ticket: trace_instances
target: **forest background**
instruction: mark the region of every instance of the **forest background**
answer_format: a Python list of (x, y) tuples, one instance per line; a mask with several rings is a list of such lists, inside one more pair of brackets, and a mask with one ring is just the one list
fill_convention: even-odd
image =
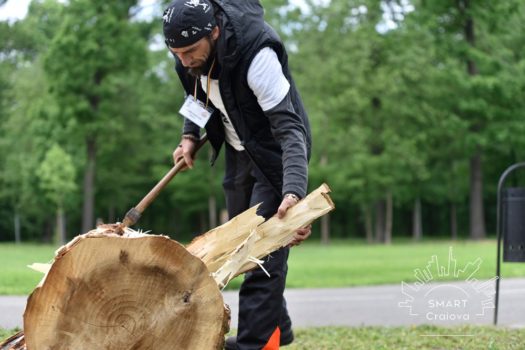
[[(267, 21), (277, 29), (289, 50), (290, 67), (309, 114), (313, 135), (313, 149), (309, 177), (310, 191), (326, 181), (332, 189), (337, 209), (314, 227), (314, 236), (326, 243), (333, 239), (357, 238), (372, 243), (390, 243), (392, 239), (433, 237), (480, 239), (496, 234), (496, 187), (499, 176), (511, 164), (525, 160), (525, 2), (518, 0), (495, 1), (447, 0), (262, 0)], [(26, 17), (17, 21), (0, 20), (0, 241), (65, 241), (92, 228), (98, 222), (114, 222), (122, 219), (127, 210), (139, 201), (172, 166), (172, 152), (180, 140), (182, 117), (177, 113), (185, 96), (174, 71), (174, 61), (163, 44), (161, 14), (167, 2), (145, 3), (131, 0), (32, 0)], [(222, 191), (223, 160), (209, 167), (209, 150), (206, 146), (193, 170), (178, 175), (146, 212), (138, 226), (143, 229), (184, 241), (221, 223), (225, 206)], [(525, 178), (517, 172), (508, 182), (514, 187), (524, 183)], [(0, 13), (6, 1), (0, 0)]]

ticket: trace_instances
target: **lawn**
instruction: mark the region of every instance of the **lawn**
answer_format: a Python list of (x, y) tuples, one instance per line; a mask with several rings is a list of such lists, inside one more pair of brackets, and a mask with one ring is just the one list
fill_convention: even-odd
[[(450, 246), (457, 263), (458, 268), (462, 268), (468, 263), (481, 259), (481, 266), (474, 276), (478, 279), (488, 279), (495, 276), (496, 264), (496, 240), (487, 240), (478, 242), (468, 241), (429, 241), (421, 243), (404, 242), (396, 243), (388, 246), (382, 245), (370, 245), (360, 242), (337, 241), (327, 246), (322, 246), (311, 242), (292, 249), (290, 255), (287, 288), (306, 288), (341, 287), (365, 285), (394, 284), (415, 281), (415, 269), (424, 269), (433, 255), (437, 256), (440, 265), (447, 265)], [(513, 263), (503, 263), (501, 272), (503, 277), (525, 277), (525, 264)], [(230, 288), (235, 288), (241, 283), (241, 277), (231, 282)], [(439, 277), (435, 276), (437, 280), (451, 280), (455, 279), (447, 276)]]
[[(463, 267), (468, 263), (480, 258), (482, 262), (479, 269), (474, 276), (478, 279), (487, 279), (495, 276), (496, 243), (493, 239), (479, 242), (465, 241), (426, 241), (421, 243), (399, 242), (389, 246), (365, 244), (359, 241), (334, 241), (331, 245), (322, 246), (313, 241), (291, 249), (287, 288), (343, 287), (348, 286), (388, 284), (396, 284), (402, 281), (415, 281), (414, 270), (419, 268), (424, 269), (432, 256), (436, 255), (440, 264), (446, 265), (448, 259), (449, 247), (453, 247), (453, 253), (459, 267)], [(49, 262), (53, 257), (55, 246), (24, 244), (18, 246), (6, 243), (0, 245), (0, 295), (27, 295), (35, 286), (43, 275), (27, 268), (28, 264), (35, 262)], [(505, 263), (501, 265), (503, 277), (525, 277), (525, 264)], [(229, 288), (236, 288), (242, 279), (238, 278), (230, 284)], [(438, 280), (452, 279), (446, 276)]]
[(378, 327), (346, 328), (339, 327), (303, 329), (296, 331), (296, 341), (284, 349), (289, 350), (409, 350), (415, 349), (424, 350), (460, 350), (505, 350), (522, 349), (525, 342), (525, 330), (506, 329), (502, 328), (469, 326), (450, 328), (443, 328), (432, 326), (419, 326), (417, 327), (398, 327), (394, 328)]
[[(525, 342), (525, 329), (511, 329), (490, 327), (466, 326), (451, 328), (444, 328), (432, 326), (419, 326), (417, 327), (398, 327), (394, 328), (382, 327), (369, 327), (355, 328), (333, 327), (302, 329), (296, 330), (294, 343), (282, 349), (291, 350), (410, 350), (416, 349), (423, 350), (477, 350), (481, 349), (490, 350), (515, 350), (522, 349)], [(0, 329), (0, 340), (16, 332), (13, 330), (6, 330)]]

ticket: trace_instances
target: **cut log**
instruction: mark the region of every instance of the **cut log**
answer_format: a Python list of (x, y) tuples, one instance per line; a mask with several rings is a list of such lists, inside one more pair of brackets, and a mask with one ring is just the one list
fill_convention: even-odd
[(102, 225), (86, 234), (77, 237), (57, 251), (53, 264), (32, 264), (32, 268), (45, 274), (44, 278), (29, 297), (24, 316), (24, 333), (19, 333), (0, 344), (0, 350), (36, 350), (76, 350), (109, 349), (114, 350), (177, 349), (205, 350), (222, 349), (229, 324), (229, 308), (224, 303), (219, 287), (224, 287), (233, 277), (263, 263), (259, 259), (290, 243), (296, 230), (334, 209), (334, 205), (328, 194), (331, 190), (324, 184), (289, 210), (283, 220), (274, 217), (266, 221), (256, 214), (257, 206), (252, 208), (195, 240), (186, 248), (165, 236), (141, 234), (130, 229), (122, 230), (121, 225)]
[(30, 296), (24, 316), (24, 327), (28, 349), (116, 349), (222, 349), (228, 318), (220, 291), (203, 263), (187, 252), (183, 246), (163, 236), (139, 235), (134, 237), (111, 235), (111, 226), (106, 226), (106, 231), (102, 233), (96, 231), (80, 237), (60, 251), (51, 268), (41, 283)]

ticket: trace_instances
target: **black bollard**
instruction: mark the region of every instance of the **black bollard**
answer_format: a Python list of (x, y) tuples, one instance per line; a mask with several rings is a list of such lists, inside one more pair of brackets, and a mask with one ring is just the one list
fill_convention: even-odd
[(506, 169), (499, 179), (497, 195), (497, 255), (495, 297), (495, 306), (493, 324), (497, 325), (498, 318), (499, 296), (499, 288), (501, 277), (500, 271), (501, 257), (501, 247), (502, 235), (504, 243), (503, 262), (525, 262), (525, 188), (503, 188), (506, 178), (515, 170), (519, 168), (525, 168), (525, 162), (515, 164)]

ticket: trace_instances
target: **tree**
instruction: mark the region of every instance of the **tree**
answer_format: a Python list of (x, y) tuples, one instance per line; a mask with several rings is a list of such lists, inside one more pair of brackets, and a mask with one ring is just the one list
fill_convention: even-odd
[(76, 188), (75, 179), (75, 168), (71, 156), (64, 151), (58, 144), (54, 144), (46, 153), (43, 161), (38, 170), (38, 176), (40, 180), (40, 185), (46, 195), (56, 208), (56, 227), (57, 237), (56, 242), (61, 245), (67, 243), (66, 225), (64, 208), (71, 195)]
[(15, 240), (19, 241), (22, 236), (22, 229), (26, 230), (24, 237), (29, 238), (37, 232), (40, 236), (44, 231), (41, 226), (47, 219), (48, 214), (45, 209), (48, 204), (47, 200), (41, 195), (36, 179), (37, 168), (50, 141), (56, 140), (61, 130), (53, 125), (53, 118), (56, 111), (54, 102), (48, 91), (47, 81), (43, 72), (41, 56), (47, 45), (59, 20), (61, 4), (52, 0), (34, 2), (30, 5), (27, 17), (23, 20), (14, 23), (0, 22), (0, 37), (6, 40), (1, 40), (0, 52), (0, 71), (2, 75), (0, 91), (0, 159), (3, 165), (0, 174), (1, 187), (0, 198), (8, 205), (10, 214), (14, 221)]
[(46, 70), (52, 82), (52, 88), (61, 110), (62, 123), (76, 126), (74, 139), (83, 141), (86, 156), (84, 169), (82, 231), (87, 231), (94, 226), (94, 218), (96, 161), (101, 142), (119, 138), (113, 131), (124, 124), (122, 118), (127, 111), (126, 104), (134, 100), (125, 98), (128, 89), (126, 75), (144, 69), (145, 41), (140, 31), (140, 27), (129, 21), (128, 14), (131, 7), (137, 2), (129, 0), (116, 2), (78, 0), (69, 2), (59, 33), (54, 38), (46, 58)]

